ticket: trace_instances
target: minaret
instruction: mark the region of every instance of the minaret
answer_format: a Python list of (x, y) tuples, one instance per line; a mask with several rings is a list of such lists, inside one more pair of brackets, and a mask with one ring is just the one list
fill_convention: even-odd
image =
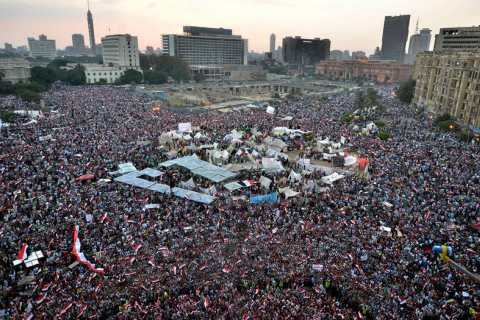
[(88, 29), (90, 42), (90, 46), (91, 50), (94, 55), (96, 54), (96, 48), (95, 41), (94, 30), (92, 14), (90, 11), (89, 6), (89, 0), (87, 0), (88, 8), (87, 17), (88, 25)]

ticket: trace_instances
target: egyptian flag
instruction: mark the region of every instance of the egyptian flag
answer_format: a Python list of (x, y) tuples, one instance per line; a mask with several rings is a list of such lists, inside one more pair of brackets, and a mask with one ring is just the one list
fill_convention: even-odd
[(255, 183), (250, 180), (245, 180), (239, 183), (244, 186), (249, 187), (255, 185), (253, 184)]
[(106, 219), (107, 215), (106, 213), (102, 218), (101, 216), (100, 223), (104, 223), (102, 222)]
[(207, 268), (208, 265), (206, 264), (204, 265), (199, 268), (201, 270), (205, 270), (203, 269)]
[(149, 257), (148, 263), (154, 267), (156, 267), (156, 265), (154, 261), (150, 258)]
[(40, 296), (40, 297), (35, 300), (37, 304), (40, 304), (45, 300), (47, 293), (46, 291), (45, 293)]
[(469, 249), (467, 249), (467, 253), (476, 254), (474, 255), (479, 255), (479, 253), (473, 250)]
[(42, 287), (42, 291), (46, 291), (50, 288), (51, 284), (51, 283)]
[(176, 275), (177, 268), (175, 267), (177, 266), (172, 266), (172, 272)]
[(17, 260), (23, 261), (23, 260), (27, 259), (28, 256), (26, 251), (28, 247), (29, 246), (25, 243), (24, 242), (23, 246), (18, 255)]
[(81, 251), (81, 245), (80, 241), (78, 237), (79, 226), (75, 226), (74, 233), (74, 244), (72, 252), (76, 257), (77, 261), (86, 264), (88, 268), (95, 272), (102, 274), (104, 273), (102, 268), (98, 268), (96, 269), (94, 264), (92, 264), (87, 260), (85, 256)]
[(209, 297), (205, 298), (204, 304), (205, 308), (208, 308), (210, 306), (210, 302), (208, 298)]
[(141, 243), (137, 244), (134, 248), (134, 251), (136, 255), (138, 251), (142, 246), (142, 244)]
[(79, 313), (77, 314), (77, 318), (79, 318), (83, 313), (87, 307), (89, 305), (85, 304), (81, 309)]
[(34, 314), (32, 312), (30, 313), (24, 318), (22, 319), (25, 320), (30, 320), (34, 318)]
[(71, 306), (72, 308), (73, 303), (71, 302), (68, 304), (63, 308), (61, 310), (60, 314), (62, 314), (66, 312)]
[(166, 218), (168, 218), (170, 216), (171, 212), (169, 210), (167, 214), (165, 217)]
[(230, 270), (226, 267), (225, 267), (221, 270), (225, 273), (229, 273), (232, 271)]
[(181, 264), (179, 265), (179, 269), (181, 269), (186, 266), (186, 263)]
[(94, 293), (95, 291), (95, 296), (97, 299), (97, 292), (101, 284), (98, 284), (95, 288)]

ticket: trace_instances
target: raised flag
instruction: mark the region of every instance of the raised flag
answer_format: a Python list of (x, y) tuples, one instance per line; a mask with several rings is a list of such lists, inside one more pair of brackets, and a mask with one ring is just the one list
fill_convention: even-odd
[(71, 306), (72, 308), (73, 303), (71, 302), (68, 304), (63, 308), (61, 310), (60, 314), (62, 314), (66, 312)]
[(182, 263), (184, 264), (180, 264), (178, 268), (179, 268), (179, 270), (186, 266), (186, 263)]
[(26, 251), (28, 247), (29, 246), (25, 243), (24, 243), (21, 250), (20, 251), (17, 257), (17, 260), (23, 261), (23, 260), (27, 259), (28, 255), (27, 256), (27, 251)]
[(42, 291), (47, 291), (50, 287), (52, 283), (49, 284), (42, 287)]
[(474, 255), (479, 255), (480, 253), (477, 252), (473, 250), (469, 249), (467, 249), (467, 253), (476, 254)]
[(31, 311), (28, 315), (23, 318), (23, 320), (30, 320), (34, 318), (34, 315)]
[(97, 299), (97, 292), (101, 284), (99, 284), (95, 287), (94, 294), (95, 292), (95, 296)]
[(78, 262), (80, 262), (86, 264), (88, 268), (95, 272), (102, 274), (104, 273), (102, 268), (95, 268), (95, 265), (89, 262), (81, 251), (81, 245), (80, 241), (78, 237), (79, 226), (75, 226), (74, 233), (74, 244), (72, 252), (76, 257)]
[(79, 318), (83, 313), (87, 307), (89, 305), (85, 304), (81, 309), (77, 315), (77, 318)]
[(210, 306), (210, 302), (208, 298), (209, 297), (205, 298), (204, 304), (205, 308), (208, 308)]
[(156, 265), (154, 261), (150, 258), (149, 257), (148, 263), (153, 266), (156, 267)]
[(221, 270), (225, 273), (229, 273), (232, 271), (230, 270), (226, 267), (225, 267)]
[(102, 222), (107, 218), (107, 214), (104, 215), (104, 216), (100, 218), (100, 223), (104, 223)]
[(134, 247), (134, 251), (136, 255), (138, 251), (142, 246), (142, 245), (143, 244), (139, 243)]
[(47, 294), (47, 292), (44, 293), (39, 297), (35, 300), (37, 304), (38, 304), (42, 303), (45, 299)]

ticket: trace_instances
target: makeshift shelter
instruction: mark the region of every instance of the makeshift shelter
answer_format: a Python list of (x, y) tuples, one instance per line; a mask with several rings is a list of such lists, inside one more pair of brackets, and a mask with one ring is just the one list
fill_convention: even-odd
[(291, 181), (301, 181), (302, 179), (302, 178), (301, 174), (296, 173), (294, 170), (291, 170), (290, 174), (288, 178)]
[(219, 167), (206, 162), (195, 158), (190, 156), (186, 156), (176, 159), (167, 161), (159, 164), (159, 166), (168, 167), (175, 165), (181, 166), (188, 169), (194, 174), (199, 175), (210, 180), (217, 182), (223, 181), (236, 176), (237, 175)]
[(118, 165), (118, 170), (114, 172), (110, 172), (107, 174), (111, 175), (120, 174), (124, 174), (132, 172), (137, 171), (137, 170), (133, 165), (132, 163), (124, 163)]
[(300, 192), (297, 192), (289, 188), (283, 188), (285, 189), (280, 189), (280, 193), (282, 193), (284, 194), (286, 198), (294, 197), (300, 195)]
[(332, 174), (328, 176), (322, 177), (322, 182), (323, 182), (330, 185), (334, 183), (334, 182), (343, 178), (344, 178), (344, 175), (341, 175), (335, 172), (335, 173)]

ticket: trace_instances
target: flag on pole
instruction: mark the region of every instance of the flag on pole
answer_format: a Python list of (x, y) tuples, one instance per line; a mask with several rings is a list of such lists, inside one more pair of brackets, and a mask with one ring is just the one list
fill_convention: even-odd
[(75, 255), (78, 262), (86, 264), (88, 268), (95, 272), (102, 274), (104, 273), (102, 268), (95, 268), (95, 265), (90, 263), (86, 258), (84, 254), (81, 251), (81, 245), (80, 241), (78, 237), (79, 226), (75, 226), (74, 233), (74, 244), (72, 252)]
[(60, 314), (62, 314), (66, 312), (71, 306), (72, 308), (73, 303), (71, 302), (68, 304), (63, 308), (61, 310)]
[(47, 294), (47, 292), (44, 293), (39, 297), (35, 300), (37, 304), (41, 304), (45, 299)]
[(142, 245), (143, 244), (139, 243), (134, 247), (134, 251), (136, 255), (138, 251), (142, 246)]
[(25, 242), (23, 245), (23, 246), (18, 255), (17, 260), (19, 260), (23, 261), (23, 260), (27, 259), (27, 254), (26, 249), (27, 251), (28, 246)]
[(85, 304), (81, 309), (77, 316), (78, 319), (83, 313), (87, 307), (89, 305)]

